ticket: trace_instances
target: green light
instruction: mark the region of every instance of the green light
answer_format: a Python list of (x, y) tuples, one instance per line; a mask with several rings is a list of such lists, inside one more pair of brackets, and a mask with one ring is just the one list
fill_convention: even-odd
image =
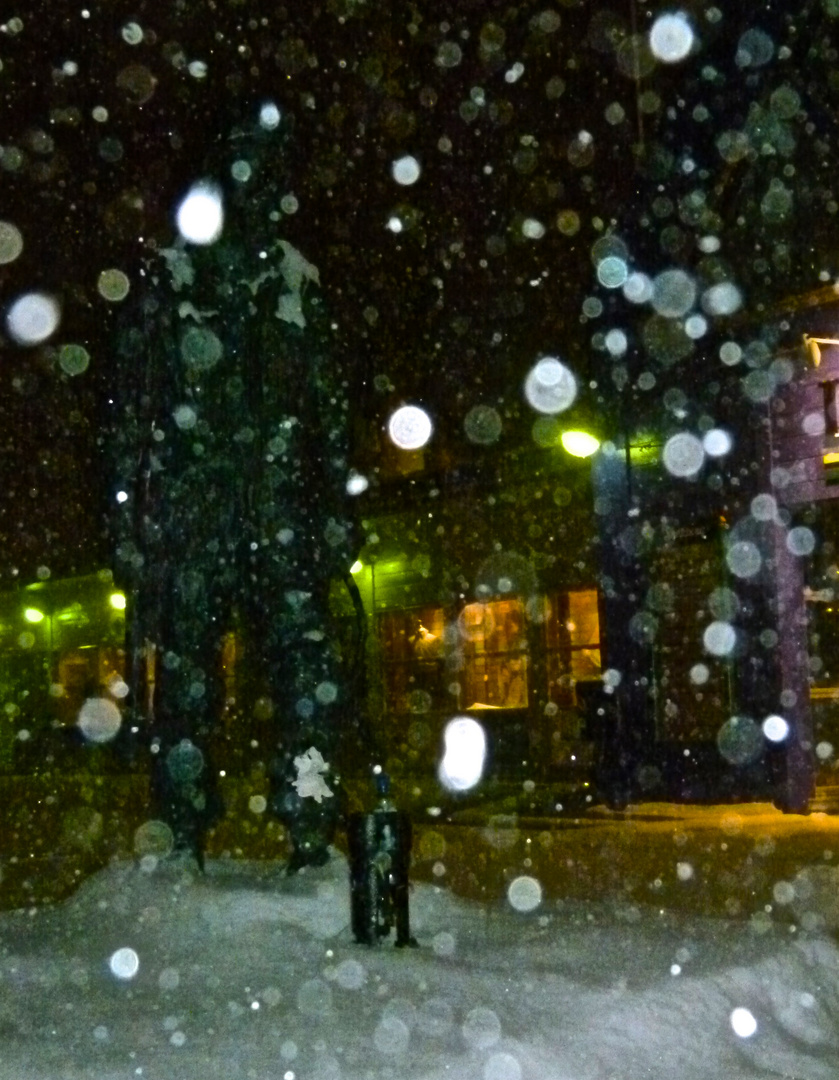
[(629, 453), (631, 464), (642, 466), (658, 463), (659, 458), (660, 443), (651, 441), (644, 443), (634, 443), (630, 444)]
[(121, 592), (115, 592), (110, 595), (109, 600), (111, 606), (116, 610), (124, 610), (126, 606), (126, 598)]
[(350, 574), (358, 574), (363, 569), (363, 565), (360, 560), (356, 560), (353, 564), (350, 569)]
[(37, 609), (33, 608), (27, 608), (24, 612), (24, 617), (26, 621), (32, 624), (36, 624), (42, 622), (45, 617), (44, 613)]
[(561, 444), (566, 451), (574, 457), (585, 458), (592, 456), (600, 447), (599, 439), (584, 431), (578, 430), (564, 431), (561, 436)]
[(85, 614), (81, 604), (77, 600), (67, 608), (62, 610), (57, 616), (58, 622), (71, 623), (79, 623), (84, 620)]

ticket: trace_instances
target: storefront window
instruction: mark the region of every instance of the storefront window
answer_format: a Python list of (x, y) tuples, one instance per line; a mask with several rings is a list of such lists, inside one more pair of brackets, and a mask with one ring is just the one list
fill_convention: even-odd
[(550, 700), (561, 706), (576, 705), (576, 682), (599, 679), (601, 672), (600, 625), (597, 589), (586, 589), (553, 594), (548, 601), (545, 629)]
[(379, 626), (388, 712), (396, 713), (416, 711), (420, 697), (429, 704), (455, 689), (459, 708), (469, 710), (494, 709), (525, 709), (528, 703), (528, 658), (523, 605), (518, 598), (465, 605), (447, 632), (444, 608), (425, 608), (402, 612), (387, 612), (380, 617)]
[(382, 660), (382, 670), (385, 710), (390, 716), (414, 712), (425, 712), (438, 700), (443, 689), (443, 644), (445, 629), (444, 609), (437, 607), (423, 607), (402, 611), (388, 611), (379, 616), (378, 629)]
[(527, 709), (535, 675), (534, 659), (544, 650), (549, 699), (567, 707), (576, 704), (575, 683), (601, 678), (600, 626), (597, 590), (583, 589), (554, 594), (544, 599), (544, 639), (537, 630), (529, 642), (525, 606), (519, 597), (465, 605), (447, 629), (444, 608), (432, 607), (382, 613), (378, 622), (387, 711), (395, 715), (415, 711), (421, 697), (428, 707), (456, 691), (457, 707), (466, 711)]
[(474, 603), (466, 606), (460, 614), (458, 624), (463, 643), (462, 698), (467, 709), (526, 709), (528, 702), (528, 671), (524, 613), (521, 600), (514, 598), (486, 603)]
[(52, 695), (55, 702), (55, 712), (63, 725), (69, 726), (75, 723), (80, 709), (87, 698), (110, 695), (117, 701), (121, 700), (124, 675), (125, 659), (124, 649), (102, 645), (69, 650), (60, 654), (53, 674)]

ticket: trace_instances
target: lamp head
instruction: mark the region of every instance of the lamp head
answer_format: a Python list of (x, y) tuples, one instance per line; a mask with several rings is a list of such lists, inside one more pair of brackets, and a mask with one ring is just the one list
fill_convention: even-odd
[(815, 367), (820, 366), (821, 354), (819, 345), (817, 341), (805, 334), (803, 337), (804, 344), (809, 358)]
[(810, 359), (815, 367), (819, 366), (821, 358), (821, 354), (820, 345), (839, 346), (839, 338), (812, 337), (804, 333), (803, 338), (804, 346)]
[(596, 437), (586, 431), (578, 430), (570, 430), (562, 433), (560, 441), (565, 451), (575, 457), (584, 458), (592, 456), (599, 449), (600, 443)]

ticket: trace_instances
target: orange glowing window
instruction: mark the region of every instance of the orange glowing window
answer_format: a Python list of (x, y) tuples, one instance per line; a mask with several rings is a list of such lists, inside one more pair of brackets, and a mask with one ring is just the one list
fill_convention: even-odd
[(517, 597), (503, 600), (467, 605), (460, 614), (458, 621), (463, 659), (463, 668), (460, 674), (461, 702), (466, 709), (526, 709), (528, 702), (528, 665), (525, 615), (521, 601)]
[(597, 589), (586, 589), (553, 594), (548, 600), (548, 607), (545, 621), (546, 651), (550, 700), (564, 706), (576, 704), (575, 686), (577, 682), (599, 680), (601, 672), (600, 621)]
[(422, 607), (406, 610), (384, 612), (378, 617), (377, 626), (382, 659), (384, 706), (388, 714), (423, 714), (440, 705), (444, 689), (444, 651), (445, 617), (442, 607)]

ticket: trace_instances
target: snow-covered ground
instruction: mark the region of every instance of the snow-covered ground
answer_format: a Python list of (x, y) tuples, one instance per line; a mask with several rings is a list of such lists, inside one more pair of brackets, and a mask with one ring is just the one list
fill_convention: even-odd
[[(5, 1080), (324, 1080), (381, 1078), (474, 1078), (480, 1080), (756, 1080), (761, 1077), (831, 1080), (839, 1077), (839, 952), (818, 913), (820, 891), (799, 890), (807, 908), (794, 931), (768, 922), (687, 919), (652, 908), (544, 901), (528, 913), (515, 909), (507, 898), (489, 906), (466, 901), (432, 885), (418, 884), (412, 892), (412, 926), (421, 948), (398, 950), (388, 943), (369, 949), (351, 940), (347, 864), (337, 855), (328, 866), (287, 879), (278, 865), (212, 860), (203, 879), (182, 865), (117, 863), (92, 878), (64, 905), (0, 915), (0, 1079)], [(511, 898), (521, 908), (536, 900), (532, 883), (520, 882)]]

